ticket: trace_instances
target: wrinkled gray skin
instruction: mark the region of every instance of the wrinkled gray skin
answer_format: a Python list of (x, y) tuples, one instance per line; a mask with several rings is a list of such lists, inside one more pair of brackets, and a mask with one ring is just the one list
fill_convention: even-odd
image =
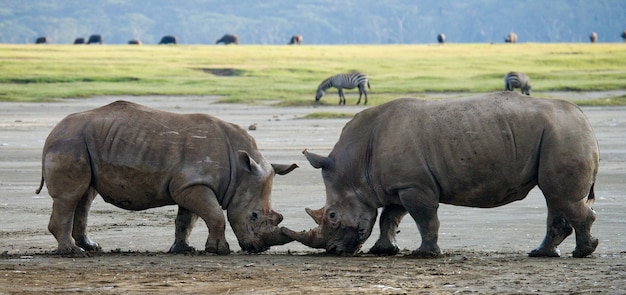
[(271, 209), (270, 196), (274, 174), (287, 174), (298, 166), (269, 164), (258, 151), (254, 139), (239, 127), (205, 114), (176, 114), (157, 110), (125, 101), (118, 101), (99, 108), (67, 116), (50, 132), (43, 150), (43, 168), (40, 192), (45, 180), (49, 194), (54, 202), (48, 228), (58, 242), (57, 252), (61, 254), (100, 250), (100, 246), (88, 238), (86, 231), (88, 211), (97, 193), (107, 202), (128, 210), (141, 210), (168, 205), (178, 205), (178, 214), (175, 221), (175, 240), (169, 252), (186, 252), (195, 250), (188, 243), (188, 238), (198, 216), (205, 221), (210, 233), (205, 246), (205, 251), (220, 254), (229, 254), (230, 249), (225, 237), (225, 221), (222, 209), (227, 210), (227, 216), (242, 249), (251, 252), (264, 251), (272, 245), (280, 245), (291, 241), (277, 226), (283, 217)]
[(399, 222), (408, 212), (417, 224), (421, 237), (421, 245), (412, 253), (419, 257), (436, 257), (442, 254), (437, 242), (439, 225), (437, 210), (440, 203), (471, 207), (492, 208), (523, 199), (536, 184), (542, 190), (548, 206), (547, 233), (541, 245), (531, 252), (530, 256), (560, 256), (558, 246), (574, 229), (576, 233), (576, 246), (573, 257), (585, 257), (594, 251), (599, 241), (589, 232), (596, 215), (587, 202), (594, 200), (593, 187), (598, 169), (599, 152), (595, 136), (587, 119), (578, 107), (564, 100), (537, 99), (512, 92), (498, 92), (471, 98), (436, 101), (424, 101), (413, 99), (400, 99), (360, 112), (344, 128), (340, 138), (327, 158), (304, 150), (306, 157), (313, 167), (321, 168), (326, 190), (326, 205), (318, 210), (306, 210), (320, 226), (309, 231), (297, 232), (283, 228), (286, 234), (310, 247), (321, 248), (332, 254), (350, 254), (356, 252), (370, 235), (377, 216), (377, 208), (383, 207), (380, 223), (380, 236), (369, 253), (391, 255), (399, 253), (395, 238)]

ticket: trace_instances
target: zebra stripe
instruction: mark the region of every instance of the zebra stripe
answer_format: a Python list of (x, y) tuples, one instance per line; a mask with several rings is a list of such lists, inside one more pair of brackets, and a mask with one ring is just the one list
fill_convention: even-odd
[(356, 105), (360, 104), (361, 98), (363, 94), (365, 97), (364, 105), (366, 105), (368, 100), (367, 92), (365, 88), (365, 84), (371, 90), (367, 75), (363, 73), (359, 72), (351, 72), (347, 73), (339, 74), (335, 75), (326, 79), (318, 86), (315, 99), (317, 103), (325, 93), (328, 88), (333, 87), (337, 88), (339, 97), (340, 98), (339, 103), (345, 105), (346, 101), (343, 91), (343, 89), (353, 89), (358, 87), (359, 93), (359, 98)]
[(523, 73), (519, 72), (510, 72), (504, 76), (505, 91), (514, 91), (514, 88), (520, 88), (522, 94), (530, 95), (530, 91), (532, 88), (530, 81), (527, 75)]

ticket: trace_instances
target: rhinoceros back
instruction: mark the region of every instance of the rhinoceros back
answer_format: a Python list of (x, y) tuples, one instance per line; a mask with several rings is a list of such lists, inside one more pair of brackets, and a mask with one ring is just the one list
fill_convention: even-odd
[[(380, 106), (363, 111), (345, 126), (339, 141), (331, 153), (335, 165), (346, 171), (364, 171), (364, 177), (382, 204), (396, 201), (396, 192), (404, 188), (418, 187), (430, 190), (440, 197), (440, 202), (458, 205), (478, 207), (494, 207), (524, 198), (531, 189), (538, 184), (542, 189), (553, 190), (560, 186), (570, 186), (574, 198), (584, 198), (597, 173), (598, 151), (596, 140), (588, 121), (578, 107), (566, 101), (538, 99), (509, 92), (499, 92), (465, 99), (435, 101), (422, 101), (414, 99), (399, 99)], [(580, 170), (589, 171), (568, 179), (556, 171)]]

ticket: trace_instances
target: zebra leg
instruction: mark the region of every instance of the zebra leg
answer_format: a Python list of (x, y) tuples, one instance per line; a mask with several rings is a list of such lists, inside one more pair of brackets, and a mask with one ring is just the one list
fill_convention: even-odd
[[(359, 105), (361, 100), (362, 94), (363, 94), (365, 90), (364, 89), (364, 85), (362, 84), (361, 83), (358, 87), (359, 93), (359, 98), (356, 104)], [(366, 102), (365, 103), (366, 105)]]
[(339, 105), (345, 105), (345, 98), (344, 93), (342, 89), (343, 88), (338, 88), (338, 92), (340, 100), (339, 101)]

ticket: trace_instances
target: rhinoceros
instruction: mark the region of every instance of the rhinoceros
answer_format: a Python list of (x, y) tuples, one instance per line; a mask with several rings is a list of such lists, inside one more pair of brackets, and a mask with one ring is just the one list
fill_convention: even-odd
[(510, 92), (497, 92), (468, 98), (433, 101), (425, 101), (414, 99), (399, 99), (360, 112), (343, 128), (340, 138), (327, 157), (304, 150), (304, 155), (313, 167), (321, 168), (326, 190), (326, 205), (318, 210), (305, 209), (319, 226), (310, 230), (298, 232), (282, 227), (285, 234), (310, 247), (326, 249), (326, 253), (348, 255), (356, 252), (370, 235), (377, 216), (377, 208), (383, 207), (380, 219), (380, 236), (369, 252), (374, 254), (395, 255), (399, 250), (395, 238), (399, 223), (408, 212), (415, 221), (421, 236), (421, 245), (411, 253), (418, 257), (437, 257), (442, 255), (438, 242), (439, 222), (437, 212), (440, 203), (462, 206), (488, 208), (500, 206), (525, 198), (531, 189), (538, 185), (547, 201), (548, 212), (546, 237), (540, 245), (530, 252), (530, 256), (560, 257), (558, 246), (574, 229), (576, 233), (576, 248), (573, 252), (574, 257), (589, 256), (595, 249), (599, 241), (591, 235), (591, 226), (596, 216), (589, 203), (594, 199), (594, 185), (599, 163), (599, 151), (594, 133), (586, 117), (577, 106), (564, 100), (539, 99)]
[(228, 219), (242, 249), (251, 252), (261, 252), (273, 245), (281, 245), (293, 240), (283, 234), (278, 226), (283, 217), (271, 208), (270, 196), (274, 174), (284, 175), (295, 169), (297, 165), (269, 164), (258, 150), (254, 139), (242, 128), (206, 114), (177, 114), (153, 109), (126, 101), (117, 101), (105, 106), (67, 116), (53, 129), (47, 138), (43, 150), (41, 183), (36, 192), (40, 192), (45, 182), (53, 203), (48, 228), (58, 242), (57, 252), (61, 254), (101, 250), (100, 246), (88, 237), (86, 231), (88, 211), (97, 193), (107, 202), (126, 210), (141, 210), (168, 205), (179, 205), (175, 223), (175, 240), (169, 251), (174, 253), (193, 251), (187, 240), (198, 216), (206, 222), (209, 232), (205, 247), (205, 251), (220, 254), (229, 254), (230, 249), (225, 237), (225, 221), (222, 209), (226, 210)]

